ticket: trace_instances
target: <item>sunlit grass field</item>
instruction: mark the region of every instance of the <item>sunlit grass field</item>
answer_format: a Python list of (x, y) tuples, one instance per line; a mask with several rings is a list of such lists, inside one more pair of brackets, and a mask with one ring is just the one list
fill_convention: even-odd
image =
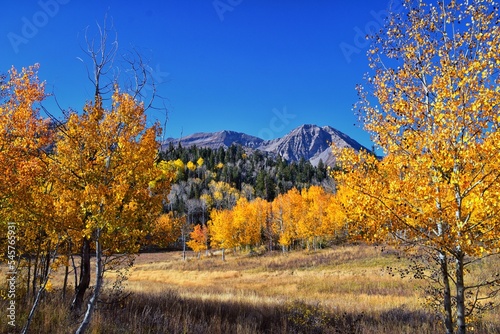
[(276, 252), (269, 255), (254, 257), (237, 254), (227, 257), (226, 262), (214, 257), (200, 260), (193, 258), (183, 263), (179, 254), (173, 253), (143, 254), (139, 257), (127, 283), (129, 290), (144, 293), (160, 293), (166, 286), (187, 298), (238, 300), (254, 304), (263, 303), (278, 304), (292, 300), (300, 300), (308, 303), (319, 304), (331, 310), (373, 312), (387, 311), (395, 307), (402, 307), (412, 310), (419, 308), (419, 292), (417, 288), (421, 282), (397, 279), (384, 272), (383, 268), (394, 265), (396, 260), (394, 256), (384, 254), (373, 247), (361, 246), (352, 246), (313, 252), (291, 252), (287, 254)]
[[(116, 300), (113, 304), (101, 303), (93, 319), (92, 333), (379, 333), (441, 333), (443, 329), (440, 319), (425, 308), (422, 288), (424, 281), (392, 275), (386, 268), (406, 266), (407, 262), (399, 258), (395, 251), (383, 251), (377, 247), (362, 245), (349, 245), (314, 251), (295, 251), (284, 254), (277, 251), (258, 256), (243, 252), (229, 254), (224, 262), (218, 255), (197, 257), (190, 253), (187, 261), (183, 261), (180, 252), (145, 253), (138, 256), (124, 284), (127, 298)], [(69, 301), (61, 301), (57, 289), (62, 283), (62, 273), (56, 273), (52, 280), (55, 290), (47, 296), (33, 324), (34, 333), (66, 333), (76, 325), (77, 320), (67, 315), (65, 311)], [(496, 312), (489, 312), (475, 327), (473, 333), (500, 333), (500, 318)], [(106, 275), (109, 289), (116, 275), (110, 271)], [(5, 332), (3, 321), (0, 331)]]

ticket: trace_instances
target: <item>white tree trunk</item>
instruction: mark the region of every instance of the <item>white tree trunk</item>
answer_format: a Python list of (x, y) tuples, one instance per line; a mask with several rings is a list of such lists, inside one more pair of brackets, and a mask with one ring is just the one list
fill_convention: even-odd
[[(42, 295), (45, 291), (45, 288), (47, 284), (50, 277), (51, 272), (51, 268), (49, 265), (48, 269), (49, 268), (43, 283), (40, 287), (37, 294), (32, 307), (29, 314), (27, 321), (20, 333), (24, 334), (28, 333), (29, 328), (33, 317), (38, 306), (40, 299)], [(52, 261), (54, 261), (57, 253), (57, 248), (55, 249), (52, 256)], [(48, 258), (47, 261), (50, 261), (50, 258)]]
[(456, 267), (456, 289), (457, 311), (457, 334), (466, 334), (466, 319), (465, 296), (464, 273), (464, 256), (461, 250), (457, 248)]
[(85, 333), (89, 326), (92, 314), (94, 312), (97, 300), (99, 296), (103, 281), (103, 275), (102, 252), (102, 247), (100, 241), (100, 233), (101, 231), (99, 227), (96, 232), (96, 281), (95, 285), (94, 290), (90, 299), (87, 306), (87, 310), (83, 319), (79, 327), (74, 334), (80, 334)]
[(444, 319), (446, 331), (446, 334), (453, 334), (453, 321), (450, 283), (448, 270), (447, 255), (443, 252), (439, 252), (439, 263), (441, 271), (443, 282), (443, 293)]

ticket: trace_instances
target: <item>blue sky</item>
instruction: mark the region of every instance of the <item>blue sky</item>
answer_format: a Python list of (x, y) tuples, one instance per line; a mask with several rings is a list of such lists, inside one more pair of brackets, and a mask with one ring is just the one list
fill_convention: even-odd
[[(381, 28), (381, 19), (390, 5), (390, 0), (354, 0), (350, 1), (316, 0), (164, 0), (127, 1), (121, 0), (33, 0), (29, 1), (10, 1), (2, 4), (0, 40), (0, 72), (7, 72), (13, 64), (17, 69), (40, 62), (39, 77), (47, 82), (47, 91), (55, 94), (61, 107), (81, 110), (85, 102), (92, 98), (92, 86), (87, 79), (85, 66), (78, 58), (86, 59), (81, 47), (85, 45), (85, 30), (88, 26), (91, 37), (96, 31), (96, 23), (102, 23), (106, 14), (113, 23), (119, 42), (118, 57), (133, 49), (139, 50), (151, 68), (168, 111), (166, 136), (177, 137), (194, 133), (224, 130), (235, 130), (268, 139), (282, 136), (294, 128), (305, 123), (334, 126), (367, 146), (371, 146), (369, 135), (362, 130), (352, 110), (352, 104), (357, 100), (355, 85), (363, 82), (363, 74), (368, 71), (366, 56), (367, 46), (364, 37), (369, 30)], [(43, 103), (56, 115), (61, 115), (52, 97)], [(150, 119), (164, 121), (161, 111), (149, 110)]]

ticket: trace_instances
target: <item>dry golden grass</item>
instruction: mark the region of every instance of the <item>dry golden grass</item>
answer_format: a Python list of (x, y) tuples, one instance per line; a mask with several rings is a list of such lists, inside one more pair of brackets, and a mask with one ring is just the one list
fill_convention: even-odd
[[(407, 266), (408, 262), (398, 259), (394, 251), (384, 251), (367, 245), (346, 245), (314, 252), (298, 251), (285, 254), (274, 252), (258, 256), (242, 253), (228, 254), (225, 262), (214, 256), (198, 259), (191, 253), (187, 261), (183, 261), (180, 252), (145, 253), (138, 256), (126, 282), (126, 290), (133, 293), (128, 299), (118, 304), (102, 305), (96, 313), (92, 325), (92, 333), (320, 333), (434, 333), (442, 331), (442, 327), (437, 318), (424, 309), (422, 303), (424, 281), (393, 276), (383, 269), (387, 267)], [(36, 332), (65, 333), (76, 325), (76, 320), (68, 315), (67, 308), (69, 301), (62, 301), (54, 292), (41, 306), (33, 328), (39, 328)], [(475, 333), (500, 333), (500, 320), (495, 312), (485, 315), (483, 323)], [(56, 272), (51, 280), (55, 288), (62, 285), (62, 272)], [(106, 280), (108, 289), (116, 277), (116, 273), (108, 271)], [(498, 268), (500, 262), (487, 268)], [(0, 332), (6, 328), (0, 327)]]
[(159, 292), (167, 287), (188, 298), (215, 299), (277, 304), (292, 300), (301, 300), (310, 303), (318, 303), (328, 309), (343, 312), (357, 312), (376, 313), (402, 307), (412, 310), (420, 309), (420, 292), (417, 288), (422, 282), (415, 280), (402, 280), (383, 272), (382, 268), (389, 265), (393, 266), (397, 262), (396, 257), (369, 246), (345, 246), (316, 252), (294, 252), (283, 254), (278, 252), (260, 257), (251, 257), (240, 254), (229, 255), (224, 263), (218, 258), (189, 258), (187, 262), (180, 261), (180, 254), (174, 253), (140, 254), (127, 282), (127, 288), (136, 292)]

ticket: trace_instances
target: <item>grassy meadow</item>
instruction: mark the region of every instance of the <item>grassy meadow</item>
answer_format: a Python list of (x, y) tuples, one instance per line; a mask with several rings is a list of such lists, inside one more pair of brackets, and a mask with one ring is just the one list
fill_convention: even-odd
[[(348, 245), (312, 252), (300, 251), (287, 253), (273, 252), (258, 256), (245, 253), (228, 254), (224, 263), (217, 255), (199, 258), (191, 252), (187, 261), (183, 261), (180, 252), (144, 253), (138, 256), (124, 284), (126, 298), (108, 299), (101, 303), (93, 318), (91, 333), (317, 333), (442, 333), (443, 329), (440, 319), (425, 308), (422, 288), (424, 281), (394, 276), (384, 268), (406, 265), (395, 252), (364, 245)], [(68, 333), (73, 331), (78, 321), (67, 313), (69, 300), (62, 300), (59, 288), (62, 283), (62, 273), (56, 272), (52, 280), (53, 291), (47, 294), (32, 325), (32, 333)], [(500, 318), (493, 310), (476, 323), (471, 333), (500, 333)], [(18, 310), (18, 325), (23, 324), (28, 310)], [(107, 287), (111, 287), (116, 274), (109, 271)], [(0, 332), (6, 333), (8, 328), (2, 318)], [(7, 304), (2, 300), (0, 306), (3, 314)]]

